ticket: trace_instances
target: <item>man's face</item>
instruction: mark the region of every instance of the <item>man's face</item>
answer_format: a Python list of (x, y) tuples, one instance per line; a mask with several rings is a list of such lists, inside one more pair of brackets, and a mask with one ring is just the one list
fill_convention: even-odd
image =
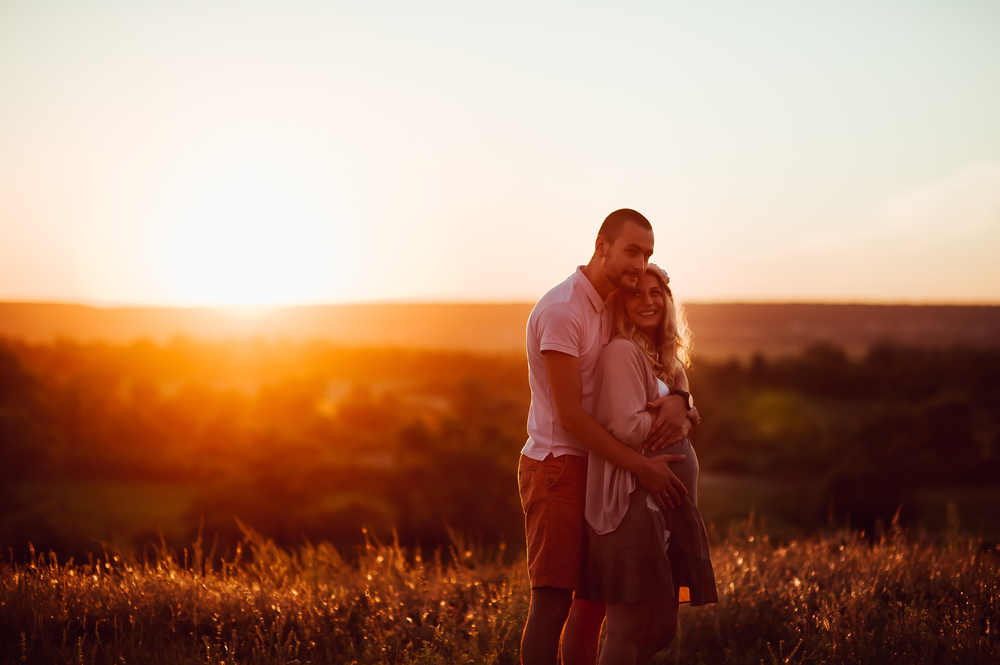
[(599, 237), (598, 249), (605, 275), (614, 286), (620, 289), (635, 289), (639, 278), (645, 272), (649, 259), (653, 252), (654, 239), (653, 232), (631, 222), (626, 222), (614, 243), (609, 244), (603, 237)]

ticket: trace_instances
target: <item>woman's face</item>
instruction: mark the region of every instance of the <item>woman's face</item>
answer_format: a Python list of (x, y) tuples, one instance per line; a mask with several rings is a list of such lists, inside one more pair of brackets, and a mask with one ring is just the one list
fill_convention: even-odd
[(655, 333), (663, 318), (665, 310), (665, 295), (659, 281), (650, 272), (646, 272), (640, 277), (634, 290), (624, 292), (624, 301), (626, 314), (640, 332), (644, 334), (651, 340), (655, 340)]

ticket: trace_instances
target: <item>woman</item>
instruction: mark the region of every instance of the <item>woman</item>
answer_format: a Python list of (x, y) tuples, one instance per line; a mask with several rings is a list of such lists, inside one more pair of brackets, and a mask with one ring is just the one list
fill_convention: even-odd
[[(645, 663), (672, 641), (677, 631), (677, 608), (681, 600), (697, 605), (718, 601), (704, 524), (697, 507), (698, 461), (689, 439), (685, 438), (648, 455), (667, 454), (686, 455), (685, 459), (670, 466), (688, 490), (678, 507), (662, 511), (630, 473), (590, 453), (586, 505), (588, 536), (581, 592), (583, 597), (607, 602), (606, 635), (599, 659), (600, 664)], [(689, 388), (684, 368), (688, 363), (689, 344), (687, 327), (672, 298), (667, 274), (651, 264), (632, 291), (615, 294), (613, 308), (615, 338), (603, 349), (597, 370), (594, 415), (619, 441), (638, 449), (648, 434), (654, 417), (646, 406), (656, 398)], [(688, 416), (697, 421), (697, 412), (692, 409)]]

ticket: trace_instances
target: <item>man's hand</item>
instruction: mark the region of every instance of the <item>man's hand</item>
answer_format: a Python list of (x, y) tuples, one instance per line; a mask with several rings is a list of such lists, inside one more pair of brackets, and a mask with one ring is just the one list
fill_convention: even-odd
[[(679, 505), (680, 499), (688, 491), (668, 467), (669, 463), (685, 459), (680, 455), (663, 455), (647, 458), (640, 452), (618, 441), (582, 407), (582, 382), (578, 358), (555, 351), (543, 352), (555, 409), (560, 425), (599, 456), (615, 465), (632, 472), (659, 505), (664, 508), (671, 508)], [(686, 427), (679, 438), (683, 437), (691, 426), (687, 421), (684, 401), (675, 395), (673, 399), (668, 396), (667, 401), (671, 403), (667, 409), (672, 413), (675, 401)]]
[(657, 411), (649, 433), (641, 448), (652, 450), (658, 450), (687, 436), (692, 424), (688, 417), (685, 399), (678, 395), (668, 395), (647, 404), (647, 408)]
[(636, 474), (637, 479), (661, 508), (670, 509), (679, 506), (681, 497), (687, 494), (686, 488), (669, 467), (669, 463), (683, 460), (687, 456), (681, 455), (659, 455), (648, 459), (648, 464), (644, 472)]

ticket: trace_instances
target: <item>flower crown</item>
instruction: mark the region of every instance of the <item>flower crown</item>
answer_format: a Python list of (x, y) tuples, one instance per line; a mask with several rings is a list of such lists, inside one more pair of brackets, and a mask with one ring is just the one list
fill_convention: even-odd
[(658, 271), (662, 277), (667, 288), (668, 294), (672, 296), (672, 293), (670, 289), (670, 279), (666, 271), (659, 267), (658, 265), (650, 263), (647, 267), (647, 269), (652, 268)]

